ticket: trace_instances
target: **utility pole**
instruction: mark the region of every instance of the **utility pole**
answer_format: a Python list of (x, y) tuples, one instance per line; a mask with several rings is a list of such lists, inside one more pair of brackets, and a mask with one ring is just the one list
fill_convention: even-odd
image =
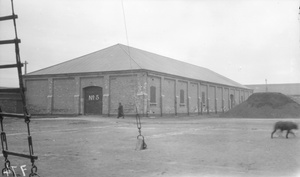
[(25, 74), (27, 74), (27, 66), (28, 62), (26, 61), (24, 62), (25, 68)]

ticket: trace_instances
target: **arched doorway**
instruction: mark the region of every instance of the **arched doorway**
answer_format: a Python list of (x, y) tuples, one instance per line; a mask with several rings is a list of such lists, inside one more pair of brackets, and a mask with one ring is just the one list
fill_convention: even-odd
[(103, 96), (102, 87), (95, 86), (91, 86), (83, 89), (84, 91), (84, 114), (89, 115), (101, 115), (102, 113), (103, 100), (102, 98)]

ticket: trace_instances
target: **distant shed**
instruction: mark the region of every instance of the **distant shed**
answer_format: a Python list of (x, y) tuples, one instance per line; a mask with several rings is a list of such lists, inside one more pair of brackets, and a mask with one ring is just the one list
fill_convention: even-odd
[(300, 104), (300, 83), (284, 83), (282, 84), (263, 84), (245, 85), (248, 87), (252, 89), (254, 93), (265, 92), (278, 92), (286, 95), (292, 98), (292, 99)]
[(137, 110), (142, 115), (183, 115), (219, 112), (225, 111), (246, 100), (251, 95), (252, 90), (238, 83), (208, 69), (169, 58), (135, 48), (126, 46), (121, 44), (117, 44), (110, 47), (46, 68), (30, 73), (24, 76), (26, 88), (26, 95), (28, 107), (32, 114), (58, 114), (113, 115), (117, 114), (118, 103), (121, 102), (124, 106), (125, 114), (135, 114)]
[[(18, 93), (14, 93), (1, 91), (0, 94), (0, 105), (1, 109), (3, 112), (18, 113), (22, 113), (23, 111), (23, 106), (20, 94)], [(0, 90), (6, 90), (10, 88), (8, 88), (0, 87)]]

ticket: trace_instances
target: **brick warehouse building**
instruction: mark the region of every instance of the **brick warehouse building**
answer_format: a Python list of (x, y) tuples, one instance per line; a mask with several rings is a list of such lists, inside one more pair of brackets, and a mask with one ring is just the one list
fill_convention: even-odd
[(119, 101), (123, 104), (125, 114), (135, 114), (137, 110), (141, 115), (185, 115), (225, 111), (247, 99), (253, 91), (242, 85), (212, 71), (208, 69), (176, 60), (138, 49), (120, 44), (117, 44), (110, 47), (46, 68), (25, 75), (24, 78), (26, 89), (26, 97), (29, 110), (31, 114), (73, 114), (78, 115), (82, 114), (89, 115), (116, 115)]

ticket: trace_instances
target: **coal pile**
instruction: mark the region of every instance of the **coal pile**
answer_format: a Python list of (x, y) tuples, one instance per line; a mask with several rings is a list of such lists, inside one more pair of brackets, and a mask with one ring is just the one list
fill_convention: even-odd
[(250, 96), (246, 101), (238, 105), (232, 109), (220, 115), (220, 117), (243, 118), (300, 118), (300, 104), (299, 104), (284, 94), (271, 92), (268, 92), (264, 93), (255, 93)]

